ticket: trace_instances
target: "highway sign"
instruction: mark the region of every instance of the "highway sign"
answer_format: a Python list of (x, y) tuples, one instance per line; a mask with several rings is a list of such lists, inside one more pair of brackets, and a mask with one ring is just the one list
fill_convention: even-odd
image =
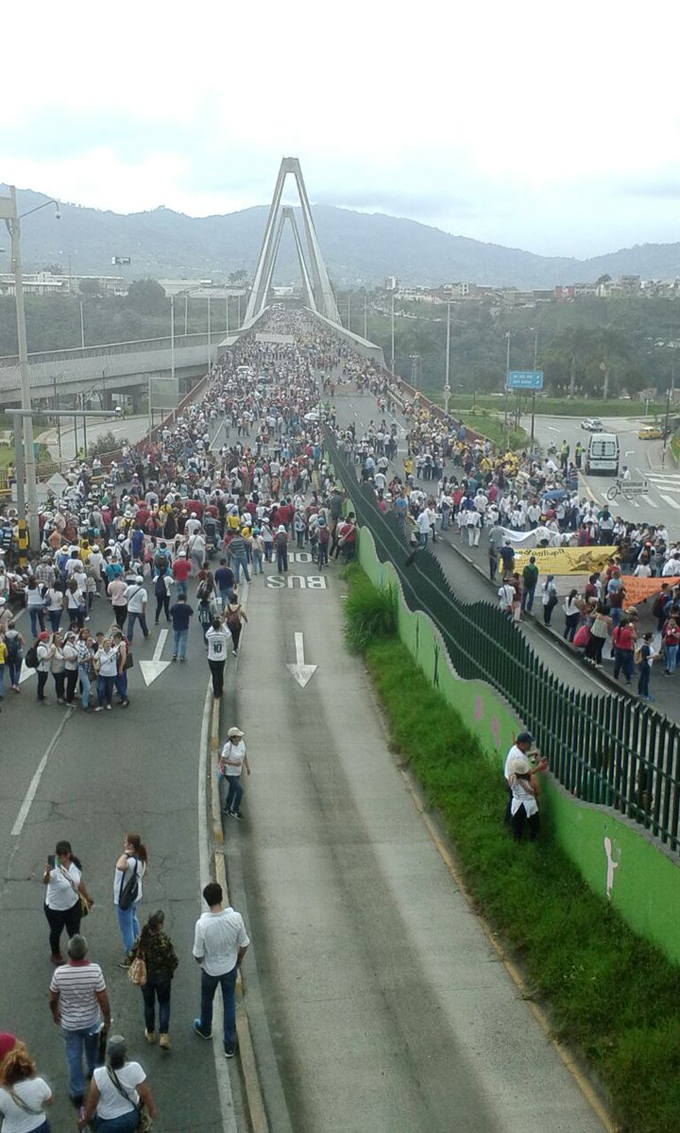
[(514, 371), (510, 370), (507, 374), (506, 388), (514, 390), (530, 390), (528, 391), (542, 390), (544, 383), (544, 376), (543, 371), (537, 370)]
[(56, 495), (62, 494), (69, 486), (68, 481), (59, 473), (55, 473), (46, 481), (46, 488), (52, 491)]

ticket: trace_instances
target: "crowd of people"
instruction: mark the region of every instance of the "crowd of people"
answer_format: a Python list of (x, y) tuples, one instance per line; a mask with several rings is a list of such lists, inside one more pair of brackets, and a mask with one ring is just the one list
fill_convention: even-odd
[[(320, 401), (320, 387), (333, 397), (335, 382), (356, 381), (362, 367), (346, 347), (304, 319), (272, 311), (267, 324), (273, 335), (293, 324), (296, 334), (291, 342), (245, 336), (227, 358), (216, 364), (205, 396), (175, 423), (113, 464), (113, 471), (80, 461), (67, 471), (68, 490), (40, 512), (41, 551), (23, 560), (15, 511), (7, 506), (0, 517), (0, 696), (8, 716), (27, 703), (25, 673), (34, 669), (37, 704), (105, 713), (115, 703), (135, 709), (129, 683), (138, 641), (150, 637), (161, 624), (169, 628), (173, 662), (188, 664), (198, 655), (207, 658), (215, 698), (222, 696), (227, 655), (237, 656), (248, 616), (241, 601), (242, 587), (272, 572), (287, 573), (289, 548), (308, 550), (320, 569), (353, 555), (357, 529), (351, 512), (343, 514), (344, 497), (323, 456), (322, 428), (335, 417), (331, 403)], [(65, 1046), (69, 1093), (81, 1124), (112, 1131), (145, 1128), (156, 1112), (156, 1101), (142, 1064), (127, 1055), (138, 1043), (112, 1033), (108, 983), (100, 965), (91, 960), (81, 923), (93, 905), (81, 861), (63, 839), (46, 862), (43, 878), (50, 956), (54, 969), (48, 1001)], [(129, 832), (115, 861), (113, 898), (121, 939), (121, 966), (141, 990), (144, 1040), (170, 1051), (171, 986), (180, 958), (166, 932), (163, 909), (156, 909), (141, 923), (139, 913), (150, 862), (140, 835)], [(193, 954), (201, 966), (200, 1010), (192, 1027), (201, 1038), (212, 1038), (212, 1002), (219, 986), (224, 1000), (224, 1056), (232, 1058), (236, 1050), (234, 983), (249, 942), (241, 916), (224, 905), (220, 886), (212, 882), (204, 891), (207, 910), (196, 925)], [(24, 1043), (8, 1032), (0, 1040), (0, 1108), (6, 1133), (46, 1132), (53, 1094)], [(225, 814), (241, 819), (242, 773), (250, 773), (243, 732), (232, 726), (220, 754), (218, 769), (225, 782)]]

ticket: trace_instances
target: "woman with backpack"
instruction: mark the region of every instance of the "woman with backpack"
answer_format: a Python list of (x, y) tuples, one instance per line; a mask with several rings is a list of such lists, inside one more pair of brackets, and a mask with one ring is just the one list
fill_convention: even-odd
[(550, 626), (552, 614), (554, 608), (558, 601), (557, 589), (554, 580), (554, 575), (548, 575), (542, 587), (542, 601), (544, 625)]
[(155, 1042), (155, 1003), (158, 999), (159, 1047), (164, 1050), (170, 1050), (169, 1030), (171, 988), (173, 976), (178, 964), (178, 959), (172, 942), (163, 930), (165, 916), (162, 910), (158, 910), (150, 915), (133, 947), (130, 958), (133, 962), (138, 957), (144, 960), (146, 967), (146, 984), (140, 988), (144, 1002), (145, 1036), (148, 1043)]
[(229, 597), (227, 606), (225, 612), (226, 625), (232, 637), (232, 652), (235, 657), (238, 655), (239, 643), (242, 630), (242, 620), (248, 621), (247, 616), (238, 599), (234, 591)]
[(116, 861), (114, 880), (114, 903), (116, 907), (124, 954), (119, 966), (126, 969), (130, 964), (130, 954), (136, 939), (141, 933), (137, 914), (137, 907), (142, 896), (142, 883), (147, 871), (147, 851), (138, 833), (127, 833), (123, 845), (123, 851)]
[(14, 621), (9, 621), (4, 635), (4, 639), (7, 650), (6, 660), (7, 670), (10, 686), (14, 692), (20, 693), (19, 680), (23, 658), (23, 649), (25, 645), (25, 641), (22, 635), (16, 628)]
[(45, 600), (43, 592), (39, 585), (35, 576), (31, 576), (28, 581), (25, 593), (25, 603), (29, 614), (31, 630), (31, 635), (35, 638), (38, 632), (37, 625), (39, 624), (41, 633), (45, 628), (44, 612), (45, 608)]
[(155, 570), (156, 570), (154, 581), (154, 592), (156, 599), (156, 604), (155, 625), (159, 624), (161, 611), (165, 612), (166, 621), (169, 623), (170, 619), (169, 608), (170, 610), (170, 593), (173, 583), (173, 578), (166, 569), (161, 569), (166, 560), (162, 559), (156, 564)]

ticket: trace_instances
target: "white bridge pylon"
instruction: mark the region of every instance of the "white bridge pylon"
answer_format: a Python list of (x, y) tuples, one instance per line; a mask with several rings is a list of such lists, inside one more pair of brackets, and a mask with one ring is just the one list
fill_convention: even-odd
[[(324, 261), (320, 249), (299, 160), (295, 158), (283, 158), (281, 164), (270, 209), (246, 314), (246, 324), (258, 317), (266, 307), (281, 240), (284, 225), (288, 220), (291, 226), (302, 277), (302, 283), (307, 306), (335, 323), (340, 324), (339, 314)], [(307, 246), (307, 258), (305, 254), (293, 208), (281, 204), (286, 178), (290, 172), (295, 179)]]

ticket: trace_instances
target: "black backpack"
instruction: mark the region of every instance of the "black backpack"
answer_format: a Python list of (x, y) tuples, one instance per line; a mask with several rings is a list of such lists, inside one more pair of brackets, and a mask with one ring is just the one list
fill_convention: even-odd
[(33, 645), (30, 646), (25, 655), (24, 662), (27, 668), (33, 669), (37, 669), (39, 663), (37, 655), (37, 647)]

